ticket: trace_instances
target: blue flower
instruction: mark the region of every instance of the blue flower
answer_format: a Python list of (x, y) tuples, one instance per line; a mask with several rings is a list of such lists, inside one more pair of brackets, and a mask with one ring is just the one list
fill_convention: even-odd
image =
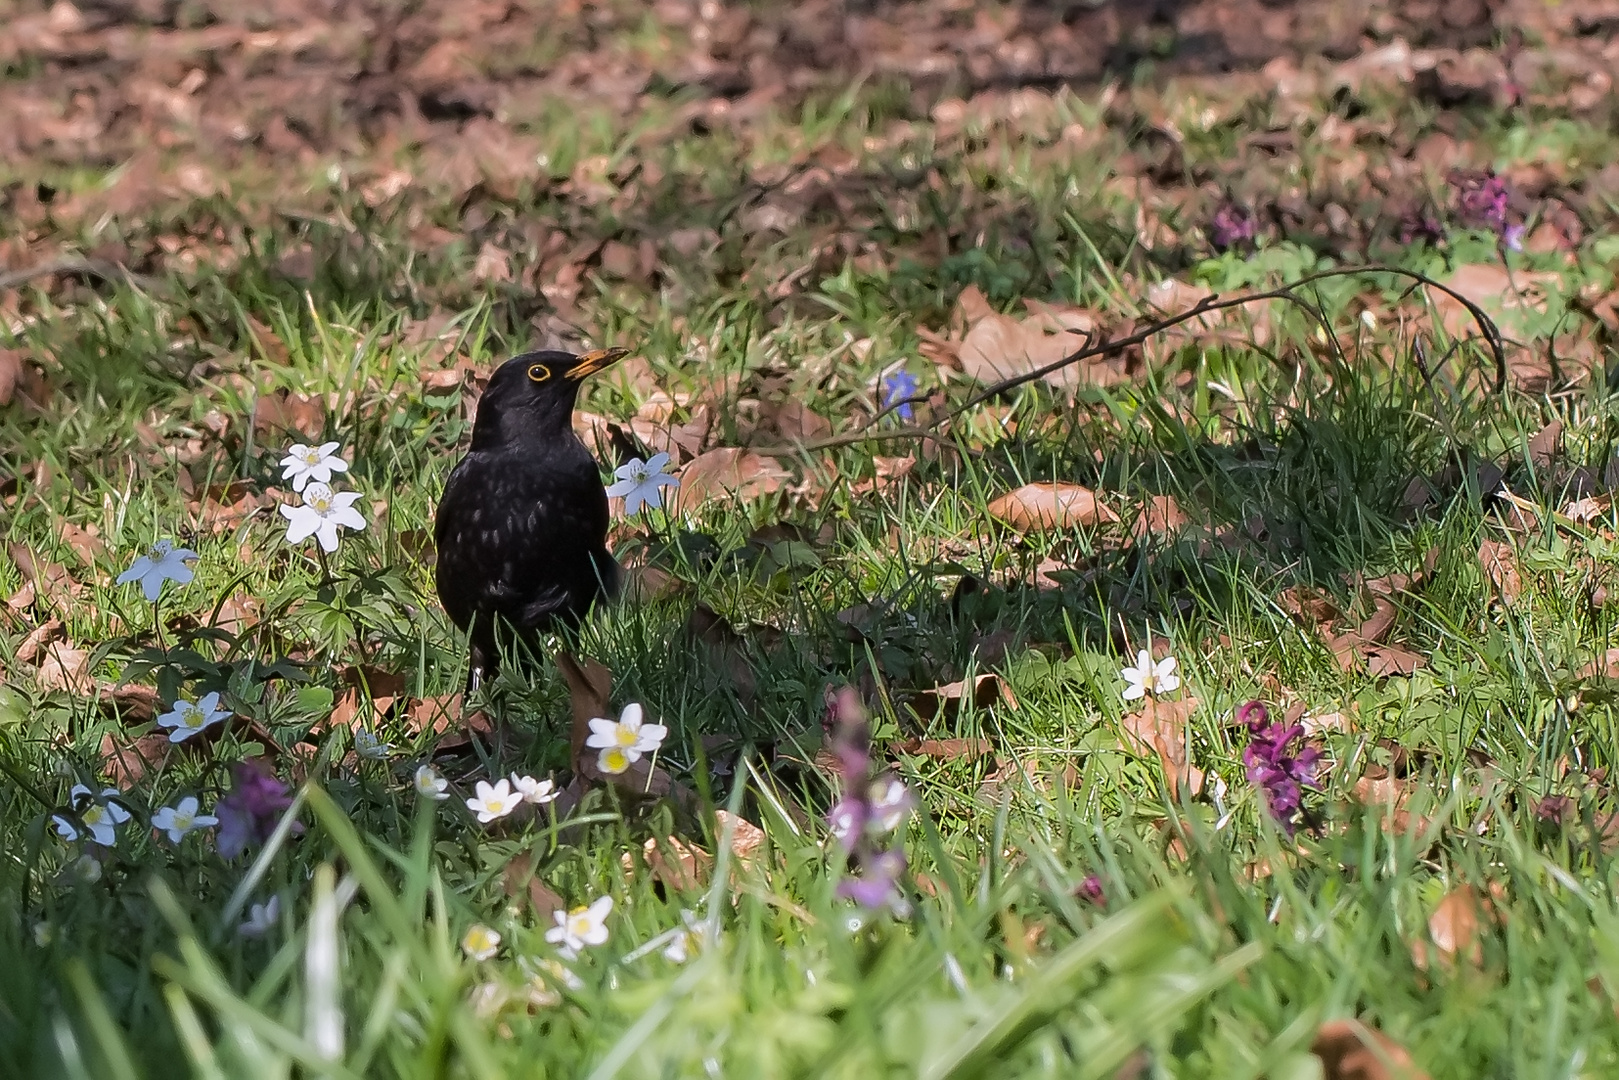
[(909, 400), (918, 396), (920, 384), (916, 377), (909, 372), (902, 369), (896, 371), (883, 380), (881, 390), (881, 406), (884, 410), (891, 408), (902, 420), (909, 421), (914, 418), (914, 409)]

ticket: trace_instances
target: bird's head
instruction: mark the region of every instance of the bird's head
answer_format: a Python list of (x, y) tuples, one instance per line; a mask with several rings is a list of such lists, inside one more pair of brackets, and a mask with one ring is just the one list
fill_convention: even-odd
[(484, 449), (511, 443), (543, 440), (572, 433), (571, 417), (581, 381), (629, 354), (624, 348), (599, 349), (579, 355), (553, 350), (526, 353), (508, 360), (495, 370), (479, 402), (472, 443), (473, 450)]

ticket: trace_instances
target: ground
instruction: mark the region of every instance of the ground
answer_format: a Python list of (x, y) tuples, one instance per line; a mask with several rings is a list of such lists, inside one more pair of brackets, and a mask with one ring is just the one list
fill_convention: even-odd
[[(1045, 2), (487, 2), (419, 5), (133, 1), (0, 3), (0, 597), (0, 953), (0, 1074), (25, 1076), (353, 1076), (1598, 1077), (1619, 1070), (1619, 910), (1614, 899), (1619, 454), (1611, 393), (1619, 312), (1613, 31), (1619, 6), (1606, 0)], [(465, 702), (465, 645), (432, 596), (432, 511), (492, 365), (526, 348), (633, 350), (587, 386), (574, 425), (604, 469), (668, 453), (666, 506), (614, 512), (625, 597)], [(290, 445), (331, 443), (365, 527), (289, 543), (307, 493), (281, 465)], [(583, 743), (595, 731), (647, 750), (625, 771)], [(179, 576), (118, 582), (143, 554)], [(492, 784), (533, 777), (515, 812)]]

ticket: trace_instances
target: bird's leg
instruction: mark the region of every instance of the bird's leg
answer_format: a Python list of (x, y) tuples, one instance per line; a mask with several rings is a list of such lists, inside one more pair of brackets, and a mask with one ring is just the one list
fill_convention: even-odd
[(475, 641), (470, 644), (469, 655), (469, 667), (463, 702), (468, 705), (473, 695), (479, 692), (487, 678), (492, 678), (494, 666), (487, 650), (479, 643)]

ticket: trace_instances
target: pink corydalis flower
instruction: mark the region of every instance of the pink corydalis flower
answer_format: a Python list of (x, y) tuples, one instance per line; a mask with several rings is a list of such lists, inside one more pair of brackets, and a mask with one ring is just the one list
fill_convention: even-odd
[[(214, 814), (218, 819), (216, 843), (220, 855), (227, 859), (235, 858), (251, 845), (262, 844), (274, 830), (281, 816), (294, 800), (288, 785), (276, 778), (261, 758), (251, 758), (238, 763), (233, 772), (233, 788), (218, 804)], [(295, 824), (293, 832), (302, 832), (302, 824)]]
[(1235, 718), (1249, 730), (1250, 740), (1242, 755), (1248, 781), (1260, 789), (1271, 817), (1290, 835), (1295, 831), (1302, 808), (1303, 789), (1316, 787), (1316, 770), (1321, 750), (1303, 743), (1304, 731), (1302, 725), (1271, 724), (1267, 708), (1260, 701), (1251, 701), (1238, 708)]

